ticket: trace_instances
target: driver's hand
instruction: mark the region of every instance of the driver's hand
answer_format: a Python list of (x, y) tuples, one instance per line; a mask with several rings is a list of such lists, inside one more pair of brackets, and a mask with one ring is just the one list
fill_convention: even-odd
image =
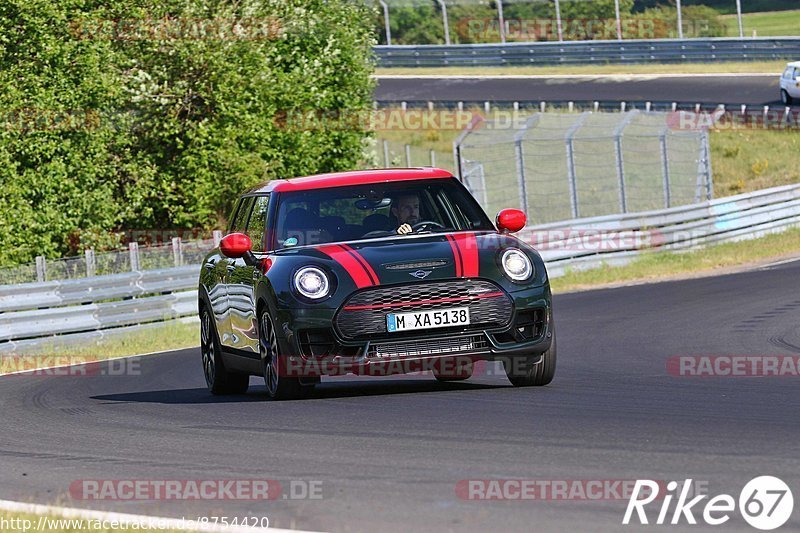
[(401, 235), (407, 234), (413, 232), (412, 228), (409, 224), (405, 223), (406, 224), (402, 224), (397, 230), (397, 233)]

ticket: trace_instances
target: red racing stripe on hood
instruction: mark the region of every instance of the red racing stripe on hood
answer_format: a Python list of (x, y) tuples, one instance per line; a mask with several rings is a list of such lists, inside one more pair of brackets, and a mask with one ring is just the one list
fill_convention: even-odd
[(479, 273), (479, 256), (477, 239), (475, 233), (456, 233), (451, 236), (452, 240), (451, 246), (454, 243), (458, 250), (461, 258), (461, 276), (466, 277), (478, 277)]
[(455, 241), (451, 235), (447, 234), (445, 236), (452, 250), (454, 258), (455, 272), (455, 277), (462, 277), (462, 271), (463, 271), (461, 254), (457, 245)]
[(317, 247), (319, 251), (328, 256), (342, 266), (353, 280), (358, 288), (367, 287), (377, 285), (377, 278), (370, 266), (370, 272), (365, 267), (366, 261), (364, 261), (357, 252), (349, 250), (342, 245), (325, 245)]

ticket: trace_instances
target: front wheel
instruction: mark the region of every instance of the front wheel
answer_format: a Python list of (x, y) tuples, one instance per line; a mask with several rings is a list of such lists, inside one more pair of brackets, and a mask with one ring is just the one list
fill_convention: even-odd
[(509, 381), (516, 387), (531, 386), (543, 386), (549, 384), (555, 375), (557, 355), (556, 334), (554, 326), (552, 329), (552, 339), (550, 348), (543, 354), (538, 362), (532, 365), (528, 363), (524, 357), (518, 358), (511, 358), (503, 360), (503, 364)]
[(266, 389), (270, 398), (278, 400), (296, 399), (307, 395), (313, 391), (314, 385), (301, 385), (299, 377), (289, 377), (285, 368), (285, 354), (281, 355), (280, 346), (273, 321), (268, 312), (264, 311), (260, 316), (259, 341), (260, 352)]
[(200, 313), (201, 327), (201, 352), (204, 374), (208, 389), (214, 395), (233, 394), (242, 394), (247, 391), (249, 384), (249, 375), (245, 374), (229, 372), (225, 369), (220, 345), (216, 330), (213, 314), (209, 311), (207, 307), (203, 306)]
[(781, 100), (784, 105), (790, 105), (793, 103), (793, 99), (786, 90), (781, 90)]

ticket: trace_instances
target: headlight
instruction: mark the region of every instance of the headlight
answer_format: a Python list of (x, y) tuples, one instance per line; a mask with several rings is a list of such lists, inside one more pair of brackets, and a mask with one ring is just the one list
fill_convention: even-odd
[(502, 266), (507, 276), (514, 281), (524, 281), (530, 278), (533, 273), (533, 267), (529, 258), (521, 250), (511, 248), (507, 250), (502, 254), (501, 261)]
[(327, 276), (321, 269), (314, 267), (303, 267), (296, 272), (294, 276), (294, 284), (297, 291), (302, 295), (311, 299), (319, 299), (323, 298), (329, 294), (330, 284)]

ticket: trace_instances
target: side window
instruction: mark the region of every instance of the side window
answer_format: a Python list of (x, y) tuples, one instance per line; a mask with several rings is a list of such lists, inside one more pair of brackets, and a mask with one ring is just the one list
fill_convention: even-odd
[(264, 251), (264, 247), (267, 213), (269, 205), (269, 196), (264, 196), (256, 197), (254, 207), (247, 228), (247, 233), (251, 240), (252, 244), (252, 251), (256, 252), (260, 252)]
[(240, 232), (244, 232), (246, 227), (248, 218), (254, 201), (254, 197), (246, 197), (241, 201), (231, 226), (230, 233)]

